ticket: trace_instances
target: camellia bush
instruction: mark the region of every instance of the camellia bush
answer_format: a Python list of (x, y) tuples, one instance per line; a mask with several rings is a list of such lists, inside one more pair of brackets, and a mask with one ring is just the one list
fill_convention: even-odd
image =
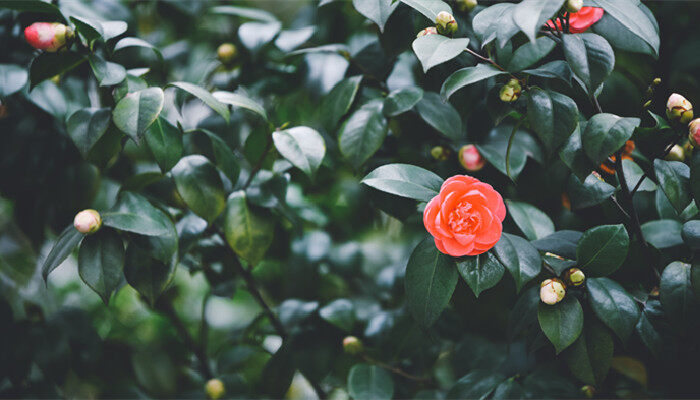
[(6, 398), (331, 398), (335, 399), (446, 398), (697, 398), (700, 351), (700, 221), (700, 119), (694, 119), (692, 102), (700, 102), (700, 39), (695, 28), (700, 6), (691, 2), (642, 2), (638, 0), (331, 0), (181, 1), (57, 0), (0, 0), (0, 333), (0, 396)]

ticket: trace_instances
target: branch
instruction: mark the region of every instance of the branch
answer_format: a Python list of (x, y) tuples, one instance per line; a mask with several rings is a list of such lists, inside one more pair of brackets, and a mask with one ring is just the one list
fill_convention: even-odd
[(363, 353), (362, 357), (366, 362), (374, 364), (393, 373), (406, 378), (412, 380), (419, 382), (427, 382), (431, 381), (431, 378), (425, 377), (421, 377), (410, 374), (401, 369), (397, 367), (392, 366), (381, 361), (375, 359)]

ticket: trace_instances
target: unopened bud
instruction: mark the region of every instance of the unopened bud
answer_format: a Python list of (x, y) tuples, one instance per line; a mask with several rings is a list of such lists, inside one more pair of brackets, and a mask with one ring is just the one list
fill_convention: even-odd
[(700, 118), (690, 121), (689, 128), (689, 134), (688, 139), (692, 146), (696, 148), (700, 145)]
[(344, 338), (343, 343), (343, 347), (344, 351), (348, 354), (353, 355), (361, 354), (364, 350), (363, 344), (357, 337), (353, 336), (349, 336)]
[(418, 33), (416, 37), (421, 37), (431, 35), (438, 34), (437, 29), (436, 27), (426, 27), (426, 28), (422, 30)]
[(683, 148), (686, 158), (691, 157), (694, 149), (692, 143), (688, 140), (684, 142)]
[(674, 145), (669, 152), (664, 158), (667, 161), (678, 161), (682, 162), (685, 161), (685, 152), (682, 146), (678, 145)]
[(666, 114), (669, 119), (673, 121), (676, 121), (682, 124), (687, 124), (692, 120), (693, 116), (693, 108), (691, 103), (685, 98), (681, 95), (674, 93), (669, 98), (667, 102)]
[(71, 28), (63, 24), (58, 23), (36, 22), (26, 28), (24, 32), (26, 41), (34, 48), (50, 52), (54, 52), (66, 46), (68, 40), (73, 37), (73, 32)]
[(660, 83), (661, 85), (661, 78), (657, 78), (659, 77), (656, 78), (652, 81), (653, 85), (658, 86)]
[(460, 11), (464, 12), (468, 12), (473, 10), (478, 4), (478, 0), (457, 0), (457, 5)]
[(435, 160), (440, 161), (444, 161), (448, 160), (451, 152), (449, 149), (442, 146), (435, 146), (430, 151), (431, 155)]
[(470, 145), (466, 145), (461, 148), (458, 155), (460, 164), (464, 167), (467, 171), (474, 172), (481, 170), (485, 165), (485, 161), (475, 145), (471, 144)]
[(586, 398), (593, 398), (594, 394), (595, 396), (596, 391), (595, 387), (594, 387), (590, 385), (586, 385), (580, 388), (581, 392)]
[(511, 79), (508, 83), (503, 86), (500, 91), (499, 96), (502, 101), (508, 103), (516, 101), (522, 93), (522, 87), (517, 79)]
[(567, 0), (566, 5), (566, 11), (570, 13), (576, 13), (580, 11), (583, 6), (583, 0)]
[(235, 59), (238, 53), (237, 49), (235, 45), (231, 43), (223, 43), (218, 47), (217, 52), (217, 56), (219, 60), (222, 64), (227, 65), (231, 64)]
[(436, 27), (439, 34), (446, 35), (451, 35), (457, 31), (458, 27), (457, 23), (452, 14), (446, 11), (442, 11), (437, 14), (436, 21)]
[(540, 298), (542, 302), (549, 305), (553, 305), (559, 302), (564, 298), (565, 294), (565, 287), (562, 281), (556, 278), (544, 280), (541, 284), (540, 293)]
[(220, 399), (225, 393), (225, 389), (224, 385), (222, 381), (218, 379), (212, 379), (207, 381), (205, 385), (205, 391), (208, 398), (215, 400)]
[(100, 214), (95, 210), (91, 209), (87, 209), (80, 212), (75, 216), (74, 221), (74, 226), (80, 233), (87, 234), (91, 234), (95, 232), (100, 229), (102, 222)]
[(565, 282), (573, 286), (579, 286), (583, 284), (585, 280), (585, 274), (578, 268), (571, 268), (566, 271), (564, 278)]

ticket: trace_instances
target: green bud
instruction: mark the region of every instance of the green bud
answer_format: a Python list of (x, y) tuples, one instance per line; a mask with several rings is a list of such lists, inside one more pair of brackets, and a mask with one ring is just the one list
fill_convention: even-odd
[(343, 348), (346, 353), (352, 355), (357, 355), (363, 353), (364, 349), (362, 342), (358, 338), (354, 336), (349, 336), (344, 338), (343, 343)]
[(679, 94), (674, 93), (669, 98), (667, 102), (666, 114), (669, 119), (680, 123), (681, 124), (688, 124), (693, 118), (693, 108), (691, 103), (686, 98)]
[(222, 381), (218, 379), (212, 379), (207, 381), (205, 385), (205, 391), (208, 398), (214, 400), (220, 399), (225, 393), (225, 389), (224, 385)]
[(219, 46), (217, 50), (217, 55), (219, 60), (222, 64), (227, 65), (231, 64), (235, 59), (237, 55), (237, 49), (235, 45), (231, 43), (224, 43)]
[(593, 398), (596, 392), (595, 387), (594, 387), (590, 385), (586, 385), (580, 388), (581, 392), (586, 398)]
[(676, 144), (676, 145), (673, 146), (669, 152), (664, 158), (667, 161), (679, 161), (681, 162), (685, 161), (685, 152), (682, 146)]
[(438, 161), (445, 161), (449, 159), (450, 154), (450, 150), (442, 146), (436, 146), (431, 149), (430, 153), (433, 158)]
[(652, 81), (653, 85), (658, 86), (661, 82), (661, 78), (657, 78), (659, 77), (656, 78)]
[(439, 34), (446, 35), (451, 35), (457, 31), (458, 27), (457, 22), (451, 14), (446, 11), (441, 11), (436, 18), (436, 27)]
[(478, 0), (457, 0), (457, 5), (459, 10), (463, 12), (469, 12), (473, 10), (478, 4)]
[(522, 87), (517, 79), (511, 79), (508, 83), (501, 88), (499, 95), (501, 101), (508, 103), (514, 102), (518, 99), (522, 92)]
[(564, 278), (565, 281), (572, 286), (578, 286), (582, 285), (585, 281), (585, 274), (578, 268), (571, 268), (566, 271)]

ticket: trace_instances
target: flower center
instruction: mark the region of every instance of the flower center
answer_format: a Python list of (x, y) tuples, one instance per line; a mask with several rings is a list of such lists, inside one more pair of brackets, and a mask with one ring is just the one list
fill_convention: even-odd
[(448, 219), (448, 223), (452, 231), (456, 233), (461, 233), (472, 232), (477, 229), (480, 223), (480, 219), (478, 214), (472, 210), (472, 205), (466, 202), (461, 202), (451, 212)]

